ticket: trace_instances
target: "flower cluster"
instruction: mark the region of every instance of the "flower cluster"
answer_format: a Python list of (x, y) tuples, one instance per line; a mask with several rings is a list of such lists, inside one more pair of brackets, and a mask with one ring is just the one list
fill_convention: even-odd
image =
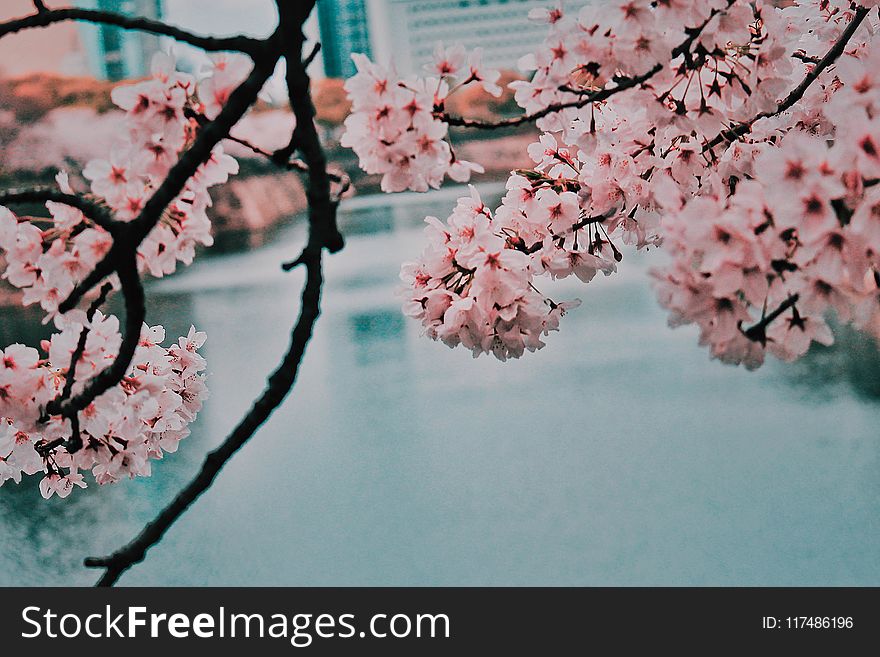
[[(428, 247), (419, 262), (404, 264), (407, 312), (422, 321), (430, 337), (508, 356), (522, 354), (523, 348), (494, 350), (481, 346), (505, 340), (491, 312), (481, 321), (467, 319), (467, 340), (461, 336), (461, 306), (500, 310), (508, 298), (530, 307), (536, 275), (559, 278), (573, 274), (586, 283), (598, 272), (614, 273), (626, 244), (638, 249), (662, 245), (672, 256), (669, 265), (654, 273), (660, 302), (671, 311), (671, 324), (698, 324), (701, 342), (720, 360), (756, 367), (768, 352), (787, 361), (803, 355), (813, 341), (828, 344), (834, 339), (826, 321), (830, 312), (880, 336), (880, 102), (880, 44), (875, 37), (876, 11), (867, 12), (841, 0), (808, 1), (781, 9), (773, 3), (736, 0), (683, 0), (655, 3), (644, 0), (589, 5), (573, 18), (558, 8), (533, 12), (531, 18), (549, 23), (545, 44), (519, 63), (533, 73), (530, 80), (513, 82), (517, 100), (527, 113), (537, 112), (541, 138), (528, 149), (535, 167), (512, 173), (500, 208), (483, 213), (482, 229), (504, 246), (496, 260), (505, 264), (505, 298), (472, 283), (457, 228), (463, 217), (458, 209), (443, 228), (431, 222)], [(844, 36), (848, 41), (834, 63), (813, 71)], [(525, 321), (521, 332), (532, 337), (536, 324)], [(488, 254), (493, 249), (479, 241), (476, 251)], [(542, 345), (523, 340), (525, 348)]]
[[(126, 129), (108, 159), (89, 161), (82, 174), (91, 182), (91, 192), (111, 209), (116, 219), (127, 222), (138, 216), (144, 205), (193, 138), (197, 124), (185, 115), (186, 108), (200, 107), (194, 96), (197, 86), (191, 76), (175, 71), (173, 59), (160, 52), (154, 57), (152, 78), (136, 84), (117, 87), (112, 92), (112, 100), (127, 113)], [(51, 314), (77, 284), (107, 252), (112, 244), (111, 236), (76, 209), (59, 203), (48, 202), (49, 218), (14, 222), (7, 210), (0, 215), (0, 245), (8, 264), (4, 277), (14, 286), (22, 289), (24, 304), (38, 303)], [(191, 263), (197, 245), (209, 245), (213, 242), (207, 210), (211, 203), (208, 189), (227, 180), (229, 175), (237, 171), (237, 163), (217, 145), (210, 158), (187, 183), (185, 189), (168, 207), (158, 225), (139, 246), (139, 269), (160, 277), (173, 272), (178, 262)], [(234, 86), (237, 70), (230, 79), (229, 66), (225, 65), (198, 85), (199, 92), (211, 98), (205, 108), (211, 108), (228, 87)], [(72, 193), (66, 174), (60, 174), (57, 180), (62, 192)]]
[(471, 196), (460, 200), (445, 224), (432, 216), (427, 219), (428, 243), (419, 261), (404, 264), (400, 277), (407, 285), (408, 295), (404, 313), (422, 322), (429, 335), (452, 347), (460, 344), (472, 350), (475, 357), (483, 353), (491, 353), (501, 360), (522, 355), (525, 350), (534, 351), (544, 346), (541, 337), (558, 328), (560, 317), (578, 302), (554, 302), (540, 293), (531, 281), (543, 266), (539, 257), (525, 248), (512, 248), (500, 212), (494, 217), (475, 190), (471, 188)]
[[(91, 321), (79, 310), (55, 318), (58, 331), (42, 344), (43, 356), (36, 349), (17, 344), (0, 351), (0, 485), (9, 480), (19, 483), (23, 475), (45, 474), (39, 486), (43, 497), (67, 497), (75, 487), (87, 487), (82, 471), (90, 470), (97, 484), (113, 483), (121, 479), (151, 475), (151, 461), (177, 450), (179, 441), (186, 437), (207, 393), (204, 382), (205, 361), (198, 352), (206, 335), (192, 330), (171, 347), (160, 346), (165, 336), (162, 327), (144, 327), (135, 357), (122, 382), (93, 401), (78, 417), (79, 427), (75, 432), (69, 420), (43, 415), (46, 404), (63, 393), (73, 356), (85, 326), (88, 330), (85, 347), (75, 366), (75, 379), (71, 391), (74, 395), (96, 374), (106, 368), (116, 356), (121, 342), (117, 318), (96, 312)], [(78, 436), (77, 450), (67, 448)]]
[(382, 174), (381, 188), (388, 193), (406, 190), (423, 191), (440, 186), (446, 175), (458, 182), (468, 181), (472, 172), (483, 172), (483, 167), (456, 157), (448, 138), (448, 126), (442, 119), (443, 106), (450, 94), (468, 84), (481, 84), (490, 94), (501, 95), (501, 89), (497, 84), (500, 72), (484, 70), (481, 63), (481, 49), (475, 49), (470, 55), (461, 47), (445, 48), (438, 46), (431, 69), (432, 77), (400, 79), (393, 70), (371, 62), (363, 55), (352, 55), (359, 72), (347, 81), (345, 87), (352, 102), (352, 112), (346, 120), (342, 145), (353, 149), (360, 159), (360, 165), (368, 174)]
[[(193, 330), (175, 345), (163, 348), (164, 328), (144, 327), (133, 359), (123, 379), (74, 416), (48, 414), (51, 403), (77, 396), (118, 357), (122, 341), (117, 317), (77, 309), (58, 315), (58, 306), (110, 250), (114, 236), (79, 210), (63, 203), (47, 202), (48, 217), (20, 217), (0, 206), (0, 247), (6, 266), (2, 277), (21, 291), (24, 305), (39, 303), (59, 330), (38, 349), (15, 344), (0, 352), (0, 482), (42, 472), (41, 493), (66, 497), (75, 486), (85, 487), (82, 471), (90, 470), (99, 485), (150, 473), (151, 461), (176, 450), (207, 395), (204, 380), (205, 361), (198, 352), (206, 336)], [(107, 160), (90, 160), (83, 172), (96, 202), (105, 205), (117, 222), (134, 220), (194, 138), (199, 127), (198, 116), (216, 117), (232, 90), (247, 73), (249, 64), (237, 58), (217, 57), (209, 74), (197, 84), (191, 76), (178, 72), (168, 54), (154, 57), (150, 79), (113, 89), (112, 101), (126, 112), (125, 127)], [(197, 245), (212, 244), (207, 208), (212, 204), (208, 190), (237, 171), (237, 163), (217, 146), (138, 248), (138, 271), (160, 277), (174, 272), (178, 262), (191, 263)], [(66, 173), (56, 177), (60, 192), (74, 194)]]

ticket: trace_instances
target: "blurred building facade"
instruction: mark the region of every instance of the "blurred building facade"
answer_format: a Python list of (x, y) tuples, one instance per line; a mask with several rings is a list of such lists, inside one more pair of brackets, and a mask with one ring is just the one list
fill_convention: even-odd
[[(400, 74), (418, 73), (430, 60), (437, 41), (450, 45), (460, 43), (469, 49), (482, 46), (486, 66), (513, 70), (519, 57), (533, 50), (545, 37), (547, 26), (527, 19), (530, 9), (556, 4), (554, 0), (318, 0), (317, 10), (305, 27), (308, 38), (322, 41), (322, 54), (310, 71), (316, 77), (348, 77), (354, 73), (351, 53), (364, 53), (380, 63), (393, 62)], [(0, 40), (0, 74), (19, 75), (34, 71), (49, 71), (69, 75), (86, 75), (113, 80), (147, 75), (152, 54), (166, 46), (169, 40), (141, 32), (123, 30), (113, 26), (84, 23), (62, 23), (43, 30), (24, 31), (17, 39)], [(261, 38), (274, 28), (275, 10), (272, 0), (73, 0), (75, 6), (168, 20), (185, 28), (211, 34), (244, 33)], [(30, 0), (1, 0), (0, 18), (6, 19), (33, 12)], [(564, 7), (570, 12), (588, 4), (588, 0), (567, 0)], [(28, 58), (13, 56), (25, 45)]]
[[(149, 64), (153, 54), (161, 48), (161, 39), (154, 35), (142, 32), (125, 30), (111, 25), (101, 25), (83, 24), (79, 26), (83, 36), (83, 43), (90, 72), (96, 77), (112, 81), (143, 76), (149, 72)], [(162, 0), (79, 0), (78, 7), (101, 10), (156, 19), (161, 19), (163, 15)]]
[(372, 54), (368, 17), (367, 0), (319, 0), (317, 6), (325, 76), (330, 77), (345, 78), (354, 74), (355, 70), (351, 57), (352, 53)]
[[(551, 0), (322, 0), (318, 3), (322, 39), (326, 47), (325, 68), (328, 77), (344, 77), (354, 72), (349, 61), (351, 52), (365, 52), (381, 63), (393, 62), (401, 74), (417, 73), (430, 60), (436, 43), (440, 41), (447, 45), (460, 43), (469, 49), (482, 46), (484, 53), (483, 62), (493, 68), (514, 69), (517, 60), (540, 44), (547, 32), (547, 25), (529, 21), (527, 16), (530, 9), (555, 5)], [(564, 7), (570, 12), (588, 4), (587, 0), (569, 0)]]

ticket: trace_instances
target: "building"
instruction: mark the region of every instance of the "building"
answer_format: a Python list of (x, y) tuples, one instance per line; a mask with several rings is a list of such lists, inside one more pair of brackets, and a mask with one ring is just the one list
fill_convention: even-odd
[(370, 39), (367, 5), (371, 0), (319, 0), (317, 8), (324, 66), (324, 71), (327, 77), (349, 77), (356, 72), (351, 57), (351, 53), (363, 53), (371, 56), (372, 51)]
[[(364, 52), (381, 63), (393, 62), (401, 74), (417, 73), (430, 61), (436, 43), (440, 41), (448, 45), (459, 43), (470, 49), (481, 46), (484, 51), (484, 63), (494, 68), (513, 69), (519, 57), (535, 49), (546, 35), (547, 25), (529, 21), (527, 16), (530, 9), (555, 5), (555, 0), (321, 0), (318, 4), (321, 34), (325, 49), (325, 67), (327, 75), (346, 77), (354, 72), (349, 60), (351, 52)], [(565, 8), (573, 12), (587, 4), (587, 0), (567, 0)]]
[[(96, 77), (112, 81), (143, 76), (149, 72), (149, 64), (153, 54), (161, 48), (161, 39), (157, 36), (142, 32), (125, 30), (111, 25), (96, 25), (84, 23), (79, 26), (83, 37), (83, 43), (90, 72)], [(83, 8), (102, 10), (157, 19), (162, 17), (162, 0), (80, 0), (76, 4)]]

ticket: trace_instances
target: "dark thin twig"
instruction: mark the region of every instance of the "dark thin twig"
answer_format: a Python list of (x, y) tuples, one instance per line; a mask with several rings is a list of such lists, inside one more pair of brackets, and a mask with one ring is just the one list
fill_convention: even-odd
[[(230, 134), (223, 139), (239, 144), (255, 154), (264, 157), (277, 164), (274, 159), (273, 153), (262, 148), (245, 139), (236, 137)], [(190, 108), (185, 108), (184, 113), (186, 117), (194, 120), (201, 126), (208, 124), (210, 121), (207, 116)], [(280, 165), (284, 169), (297, 171), (307, 173), (308, 169), (305, 163), (300, 160), (295, 159), (291, 159)]]
[(334, 253), (344, 248), (344, 240), (338, 229), (336, 221), (336, 207), (331, 196), (330, 179), (327, 172), (327, 161), (315, 125), (316, 112), (311, 98), (309, 77), (301, 57), (305, 39), (302, 28), (315, 3), (314, 0), (294, 3), (276, 0), (279, 14), (279, 27), (284, 37), (282, 41), (287, 66), (286, 79), (289, 101), (296, 118), (296, 124), (287, 147), (275, 153), (276, 158), (285, 161), (296, 149), (300, 152), (309, 170), (307, 196), (309, 203), (309, 220), (319, 245)]
[(125, 302), (126, 321), (122, 342), (117, 356), (110, 365), (92, 378), (81, 392), (67, 399), (55, 399), (47, 405), (47, 413), (51, 415), (61, 415), (69, 418), (75, 413), (84, 409), (99, 396), (120, 382), (127, 372), (139, 343), (143, 324), (146, 314), (144, 289), (139, 277), (134, 253), (130, 253), (126, 260), (118, 264), (117, 269)]
[(87, 195), (65, 193), (56, 188), (39, 187), (26, 189), (16, 189), (0, 192), (0, 205), (9, 205), (23, 203), (37, 203), (51, 201), (72, 207), (82, 212), (84, 216), (102, 228), (114, 235), (122, 224), (115, 220), (109, 208), (94, 197)]
[[(62, 400), (69, 398), (75, 381), (77, 366), (85, 351), (88, 335), (90, 331), (89, 326), (83, 326), (80, 333), (77, 344), (71, 355), (71, 359), (66, 375), (65, 384), (58, 398)], [(66, 440), (59, 438), (37, 447), (37, 451), (45, 458), (55, 449), (63, 445), (68, 453), (74, 453), (82, 447), (82, 441), (80, 435), (78, 413), (73, 413), (70, 418), (71, 424), (71, 437)], [(105, 302), (113, 286), (108, 282), (101, 289), (98, 296), (92, 303), (86, 313), (87, 320), (91, 322), (98, 310)], [(44, 421), (48, 419), (48, 413), (40, 420)]]
[(33, 0), (33, 4), (36, 11), (40, 13), (49, 11), (42, 0)]
[(276, 47), (273, 56), (255, 61), (254, 67), (249, 75), (230, 95), (228, 101), (215, 119), (202, 127), (191, 147), (183, 153), (162, 182), (145, 204), (138, 217), (126, 225), (125, 233), (116, 237), (113, 247), (86, 277), (73, 290), (59, 306), (59, 311), (63, 313), (75, 307), (84, 294), (117, 269), (117, 265), (133, 253), (158, 222), (166, 208), (177, 196), (202, 164), (210, 158), (213, 148), (221, 141), (255, 101), (266, 80), (270, 77), (280, 55)]
[(704, 153), (725, 142), (732, 142), (748, 133), (755, 122), (764, 118), (768, 118), (778, 115), (794, 106), (803, 96), (806, 91), (825, 69), (835, 62), (844, 51), (848, 43), (868, 14), (870, 10), (863, 7), (858, 7), (852, 19), (840, 37), (825, 55), (794, 89), (780, 102), (774, 110), (760, 113), (751, 119), (719, 134), (703, 146)]
[[(71, 356), (70, 364), (67, 371), (65, 384), (59, 399), (61, 401), (70, 398), (75, 379), (76, 372), (78, 364), (84, 353), (88, 335), (90, 331), (89, 326), (83, 326), (79, 338), (78, 342)], [(103, 285), (98, 296), (90, 306), (86, 314), (87, 321), (91, 322), (98, 310), (104, 303), (113, 287), (109, 282)]]
[(805, 63), (812, 64), (818, 64), (821, 60), (817, 57), (806, 54), (804, 51), (797, 51), (792, 54), (792, 57), (801, 61)]
[(320, 311), (320, 297), (322, 284), (321, 253), (320, 249), (312, 251), (307, 264), (307, 279), (302, 295), (302, 304), (299, 317), (292, 332), (290, 346), (283, 360), (268, 380), (267, 387), (248, 413), (220, 446), (208, 455), (196, 477), (151, 521), (142, 530), (135, 539), (109, 556), (97, 558), (87, 558), (84, 563), (88, 567), (106, 568), (97, 586), (112, 586), (127, 569), (143, 560), (148, 549), (157, 543), (173, 523), (209, 488), (220, 471), (232, 456), (242, 447), (282, 402), (293, 387), (305, 349)]
[[(327, 238), (336, 229), (333, 222), (335, 207), (331, 199), (323, 152), (312, 121), (304, 121), (301, 114), (297, 112), (297, 125), (292, 142), (296, 141), (309, 162), (310, 183), (309, 232), (308, 242), (298, 261), (306, 267), (306, 280), (303, 290), (299, 317), (293, 329), (289, 348), (280, 365), (269, 378), (265, 390), (246, 415), (220, 446), (208, 455), (199, 473), (154, 520), (148, 523), (135, 539), (109, 556), (85, 559), (85, 566), (106, 568), (97, 586), (112, 586), (127, 569), (144, 559), (148, 549), (158, 542), (169, 528), (212, 483), (225, 464), (254, 434), (286, 397), (294, 385), (305, 350), (320, 312), (320, 299), (323, 282), (322, 265), (322, 248), (329, 248)], [(315, 0), (299, 3), (295, 9), (286, 0), (278, 0), (280, 18), (279, 27), (282, 40), (287, 46), (284, 53), (288, 63), (288, 82), (292, 105), (302, 113), (305, 102), (311, 107), (307, 78), (301, 58), (302, 44), (302, 25), (313, 8)], [(311, 125), (311, 130), (298, 128), (303, 125)]]
[(26, 29), (44, 27), (57, 23), (70, 20), (112, 25), (131, 30), (142, 31), (173, 38), (208, 51), (236, 51), (245, 53), (256, 59), (264, 56), (264, 42), (246, 36), (222, 37), (213, 37), (198, 35), (162, 22), (142, 17), (131, 17), (104, 11), (74, 8), (38, 10), (32, 15), (0, 23), (0, 38)]
[(773, 311), (765, 316), (757, 323), (747, 329), (742, 329), (742, 333), (750, 340), (763, 343), (766, 343), (766, 328), (776, 319), (789, 309), (794, 307), (799, 299), (799, 295), (795, 294), (788, 297)]
[(319, 53), (321, 49), (321, 42), (316, 42), (312, 50), (306, 58), (302, 61), (302, 67), (304, 70), (308, 68), (314, 60)]
[(83, 280), (76, 284), (71, 292), (66, 299), (59, 304), (59, 312), (63, 314), (74, 308), (86, 294), (108, 276), (114, 273), (116, 269), (116, 263), (119, 259), (119, 253), (122, 249), (113, 250), (117, 248), (115, 242), (106, 256), (96, 264), (94, 268), (87, 274)]
[(602, 222), (610, 218), (616, 214), (615, 210), (610, 210), (603, 214), (589, 216), (585, 217), (572, 226), (571, 231), (576, 231), (589, 225)]
[(496, 129), (506, 127), (513, 127), (534, 122), (549, 115), (570, 108), (580, 108), (593, 103), (603, 101), (616, 94), (637, 86), (645, 82), (662, 70), (662, 64), (657, 64), (644, 74), (637, 76), (623, 79), (614, 87), (607, 87), (590, 93), (578, 100), (553, 104), (533, 113), (496, 121), (485, 121), (454, 116), (444, 113), (440, 113), (440, 118), (449, 125), (478, 129)]
[[(256, 154), (269, 160), (278, 165), (274, 153), (266, 150), (258, 146), (247, 140), (230, 135), (226, 135), (225, 140), (236, 143), (246, 148)], [(301, 160), (292, 158), (278, 166), (289, 171), (297, 171), (303, 173), (308, 173), (308, 166)], [(207, 116), (190, 108), (186, 108), (184, 111), (185, 116), (194, 120), (200, 125), (205, 125), (210, 121)], [(328, 171), (328, 176), (332, 182), (339, 183), (345, 183), (346, 177)]]
[[(614, 95), (644, 83), (665, 68), (660, 62), (643, 74), (617, 80), (617, 86), (588, 92), (578, 91), (563, 86), (561, 90), (581, 95), (581, 99), (565, 102), (555, 103), (533, 113), (496, 121), (484, 121), (448, 115), (444, 112), (439, 112), (438, 117), (449, 125), (478, 129), (493, 129), (518, 126), (536, 121), (551, 114), (570, 108), (581, 108), (593, 103), (604, 101)], [(725, 9), (713, 9), (705, 20), (698, 27), (686, 28), (687, 38), (670, 52), (673, 60), (680, 55), (689, 56), (690, 48), (711, 20), (719, 13)], [(734, 0), (728, 0), (727, 7), (733, 4)]]

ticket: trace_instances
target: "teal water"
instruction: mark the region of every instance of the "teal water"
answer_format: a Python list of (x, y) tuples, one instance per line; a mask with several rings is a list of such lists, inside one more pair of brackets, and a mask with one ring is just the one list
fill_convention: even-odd
[[(880, 524), (880, 359), (872, 342), (849, 335), (838, 345), (790, 366), (772, 362), (754, 374), (709, 361), (691, 329), (669, 330), (648, 286), (646, 271), (655, 255), (626, 257), (621, 275), (561, 290), (584, 299), (543, 351), (504, 365), (419, 338), (418, 327), (401, 316), (395, 292), (400, 261), (420, 249), (419, 222), (426, 212), (446, 216), (453, 196), (354, 199), (342, 217), (349, 248), (328, 260), (324, 310), (293, 396), (225, 469), (212, 488), (120, 583), (141, 585), (878, 585)], [(208, 334), (211, 398), (181, 451), (154, 465), (154, 477), (85, 491), (65, 501), (42, 501), (34, 483), (0, 487), (0, 585), (92, 584), (97, 574), (80, 567), (83, 556), (109, 552), (129, 539), (188, 478), (249, 405), (283, 352), (297, 309), (302, 273), (282, 274), (277, 264), (297, 253), (303, 230), (295, 225), (259, 251), (203, 259), (182, 274), (150, 287), (151, 322), (164, 321), (172, 335), (185, 332), (191, 321)], [(35, 322), (7, 309), (0, 314), (3, 343), (36, 335)]]

